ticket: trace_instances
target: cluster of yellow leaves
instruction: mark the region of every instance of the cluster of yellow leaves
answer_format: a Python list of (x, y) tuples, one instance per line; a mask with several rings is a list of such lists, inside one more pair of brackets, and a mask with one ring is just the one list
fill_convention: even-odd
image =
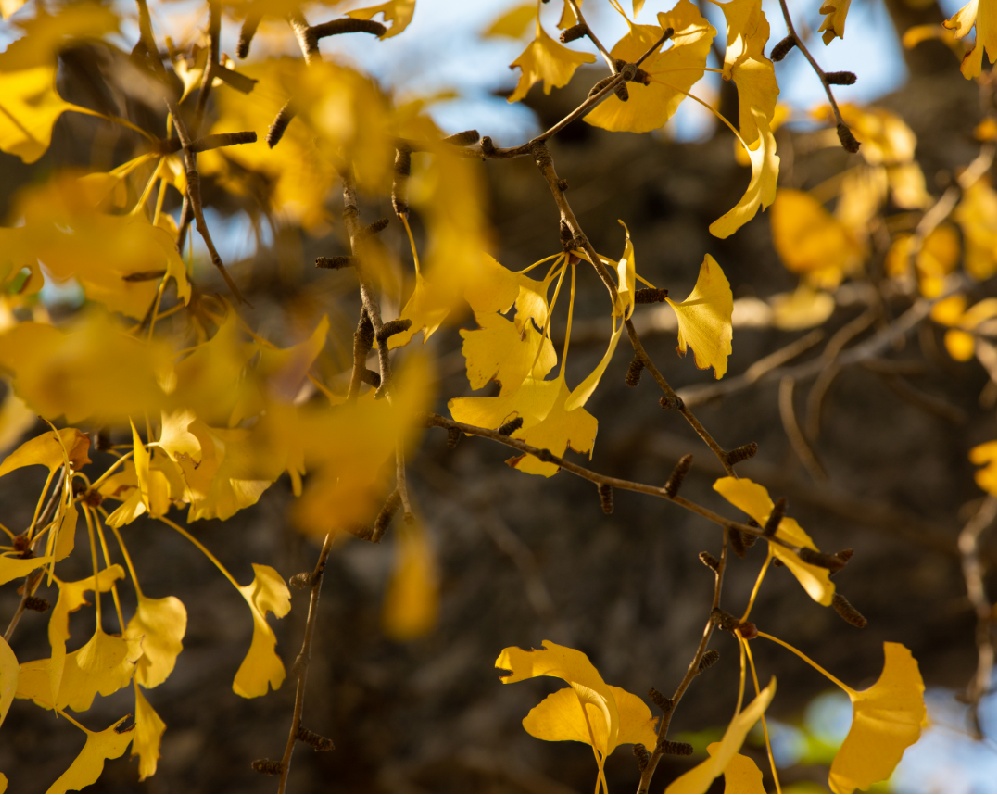
[(972, 29), (976, 27), (976, 39), (973, 46), (962, 59), (961, 70), (967, 79), (979, 79), (981, 75), (984, 50), (992, 65), (997, 57), (997, 15), (992, 4), (984, 0), (971, 0), (954, 15), (943, 23), (945, 27), (953, 32), (956, 38), (965, 38)]

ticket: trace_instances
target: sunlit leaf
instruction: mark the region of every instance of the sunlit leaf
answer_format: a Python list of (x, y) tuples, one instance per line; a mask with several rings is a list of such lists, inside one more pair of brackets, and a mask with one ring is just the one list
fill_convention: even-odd
[(384, 34), (382, 38), (389, 38), (398, 34), (405, 30), (411, 22), (415, 10), (416, 0), (391, 0), (378, 5), (353, 10), (347, 13), (350, 18), (371, 19), (376, 15), (381, 14), (385, 22), (390, 24), (388, 32)]
[(886, 642), (884, 646), (885, 664), (879, 679), (872, 687), (859, 691), (845, 688), (853, 707), (852, 725), (831, 765), (828, 783), (834, 793), (851, 793), (858, 789), (867, 790), (875, 783), (889, 778), (907, 748), (916, 742), (928, 721), (924, 698), (924, 684), (916, 662), (910, 652), (902, 644)]
[[(747, 514), (764, 528), (775, 505), (765, 488), (747, 478), (723, 477), (714, 482), (714, 489), (728, 501)], [(782, 562), (798, 580), (812, 599), (825, 606), (830, 605), (836, 586), (830, 581), (828, 569), (802, 561), (796, 553), (786, 547), (770, 542), (768, 546), (768, 554)], [(782, 517), (776, 532), (778, 538), (797, 548), (817, 549), (812, 540), (793, 518)]]
[(93, 732), (84, 728), (86, 741), (83, 749), (70, 766), (48, 789), (47, 793), (63, 793), (72, 790), (79, 791), (95, 783), (103, 771), (106, 761), (121, 757), (132, 742), (134, 729), (124, 729), (123, 725), (130, 717), (125, 716), (103, 731)]
[(508, 99), (511, 103), (522, 100), (534, 83), (542, 82), (545, 95), (553, 88), (559, 88), (569, 83), (579, 65), (595, 62), (595, 55), (575, 51), (555, 41), (538, 25), (535, 39), (510, 66), (520, 69), (522, 73), (515, 89)]
[[(725, 784), (724, 795), (734, 795), (738, 793), (764, 793), (765, 791), (762, 772), (751, 758), (741, 754), (735, 754), (729, 761), (724, 771)], [(711, 743), (707, 748), (707, 752), (714, 756), (722, 749), (720, 743)]]
[(808, 193), (791, 189), (779, 189), (771, 210), (773, 241), (780, 258), (788, 270), (807, 275), (820, 284), (835, 285), (861, 265), (864, 251), (847, 227), (831, 215), (820, 202)]
[(737, 205), (711, 224), (709, 228), (711, 234), (722, 239), (734, 233), (755, 216), (759, 209), (767, 208), (775, 201), (777, 180), (780, 160), (776, 152), (776, 142), (768, 121), (762, 111), (752, 107), (751, 112), (758, 134), (758, 140), (752, 145), (747, 145), (747, 153), (751, 162), (751, 177), (748, 187)]
[(19, 663), (14, 653), (5, 639), (0, 638), (0, 725), (2, 725), (8, 713), (10, 706), (14, 699), (17, 689), (19, 673)]
[(764, 53), (770, 30), (760, 0), (733, 0), (720, 6), (728, 22), (727, 45), (722, 75), (724, 80), (733, 80), (737, 87), (739, 99), (739, 131), (744, 142), (750, 147), (758, 140), (759, 132), (753, 111), (757, 110), (772, 127), (779, 91), (772, 62)]
[(705, 793), (712, 784), (714, 779), (725, 772), (728, 766), (737, 755), (748, 733), (761, 718), (774, 697), (776, 689), (776, 681), (774, 677), (770, 682), (745, 709), (738, 713), (728, 726), (721, 742), (711, 745), (709, 758), (673, 781), (666, 789), (665, 793)]
[(0, 467), (0, 477), (24, 466), (41, 465), (53, 472), (68, 461), (71, 470), (75, 472), (91, 461), (87, 456), (91, 442), (87, 435), (75, 428), (65, 428), (57, 431), (49, 431), (26, 442), (6, 457)]
[(253, 698), (266, 695), (270, 688), (277, 689), (284, 681), (285, 669), (282, 661), (275, 651), (276, 639), (272, 629), (265, 618), (271, 612), (279, 619), (290, 611), (290, 595), (284, 580), (272, 567), (253, 563), (255, 578), (249, 586), (239, 586), (239, 590), (249, 605), (253, 619), (253, 634), (250, 648), (236, 674), (233, 684), (234, 693), (245, 698)]
[(713, 367), (716, 379), (723, 377), (727, 369), (727, 357), (731, 354), (733, 298), (728, 281), (721, 268), (710, 255), (706, 255), (702, 263), (696, 285), (688, 297), (679, 303), (667, 298), (668, 304), (675, 310), (678, 321), (678, 353), (683, 356), (692, 347), (696, 364), (701, 370)]
[(835, 37), (843, 38), (846, 19), (852, 0), (826, 0), (819, 10), (825, 18), (817, 31), (822, 33), (822, 38), (825, 45), (830, 43)]
[(519, 39), (525, 36), (530, 26), (537, 19), (537, 7), (535, 2), (529, 2), (524, 4), (511, 7), (498, 16), (481, 34), (485, 37), (506, 37)]
[(480, 389), (492, 380), (498, 381), (501, 386), (499, 394), (508, 394), (518, 389), (529, 375), (540, 381), (549, 373), (556, 363), (557, 357), (549, 338), (540, 334), (532, 323), (526, 325), (522, 333), (516, 328), (516, 324), (496, 313), (476, 314), (479, 329), (460, 332), (463, 339), (462, 352), (465, 358), (468, 379), (472, 389)]
[(943, 22), (944, 26), (952, 31), (957, 38), (964, 38), (975, 25), (976, 31), (976, 40), (972, 48), (963, 58), (961, 70), (966, 79), (980, 78), (984, 51), (992, 65), (997, 57), (997, 13), (989, 1), (971, 0), (957, 12), (953, 17)]
[(139, 774), (139, 780), (143, 781), (156, 773), (160, 752), (160, 742), (166, 726), (158, 714), (150, 705), (136, 682), (135, 687), (135, 725), (133, 736), (132, 756), (139, 756), (138, 770)]
[(185, 605), (175, 597), (155, 599), (140, 595), (137, 599), (136, 611), (125, 629), (126, 636), (139, 640), (143, 656), (136, 661), (135, 683), (143, 687), (153, 688), (165, 681), (174, 668), (178, 655), (182, 651), (187, 619)]
[(33, 163), (45, 153), (50, 144), (54, 125), (63, 112), (72, 109), (72, 105), (61, 98), (56, 90), (56, 78), (57, 66), (54, 59), (48, 62), (24, 56), (32, 43), (22, 39), (10, 45), (6, 51), (0, 54), (0, 149), (16, 156), (26, 163)]

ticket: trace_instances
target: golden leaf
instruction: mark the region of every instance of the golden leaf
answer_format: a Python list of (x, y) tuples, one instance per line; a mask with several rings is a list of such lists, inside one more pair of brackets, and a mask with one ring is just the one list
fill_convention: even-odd
[(168, 678), (183, 647), (182, 641), (185, 634), (187, 617), (184, 603), (174, 597), (155, 599), (139, 594), (135, 612), (125, 631), (126, 636), (139, 640), (143, 655), (136, 661), (135, 684), (148, 688), (156, 687)]
[(91, 442), (87, 435), (75, 428), (65, 428), (58, 431), (50, 431), (27, 441), (5, 458), (0, 468), (0, 476), (29, 465), (44, 465), (51, 473), (68, 461), (70, 470), (75, 472), (91, 461), (87, 456)]
[(758, 139), (753, 146), (745, 144), (747, 153), (751, 163), (751, 176), (748, 187), (738, 204), (710, 225), (709, 230), (715, 236), (722, 239), (729, 236), (754, 217), (759, 209), (769, 207), (775, 200), (780, 159), (776, 153), (776, 143), (774, 135), (763, 112), (752, 106), (751, 111), (758, 134)]
[(706, 255), (702, 263), (696, 285), (688, 297), (679, 304), (666, 297), (669, 305), (675, 310), (678, 322), (678, 353), (683, 356), (692, 347), (696, 364), (701, 369), (713, 367), (716, 379), (721, 378), (727, 371), (727, 357), (731, 354), (733, 298), (727, 279), (720, 267), (710, 255)]
[(379, 5), (348, 11), (347, 16), (360, 19), (372, 19), (376, 14), (381, 14), (386, 22), (390, 23), (389, 31), (380, 38), (387, 39), (400, 33), (408, 27), (413, 17), (415, 9), (416, 0), (390, 0)]
[(964, 38), (975, 25), (976, 31), (976, 40), (973, 46), (963, 59), (961, 66), (962, 73), (968, 79), (980, 78), (984, 51), (985, 51), (992, 65), (997, 57), (997, 16), (992, 3), (985, 0), (981, 3), (977, 0), (971, 0), (957, 12), (953, 17), (943, 22), (944, 26), (952, 31), (957, 38)]
[(233, 689), (236, 694), (245, 698), (253, 698), (266, 695), (270, 688), (278, 689), (285, 679), (285, 668), (275, 650), (276, 638), (266, 619), (267, 613), (272, 613), (279, 619), (290, 611), (290, 594), (282, 577), (271, 567), (255, 563), (251, 565), (256, 576), (250, 585), (237, 587), (251, 609), (253, 620), (253, 635), (249, 651), (238, 669), (233, 684)]
[(758, 140), (759, 132), (752, 110), (760, 112), (772, 128), (779, 91), (772, 61), (765, 56), (764, 49), (769, 37), (770, 28), (762, 8), (761, 0), (733, 0), (720, 6), (728, 23), (727, 47), (722, 75), (724, 80), (733, 80), (738, 89), (739, 103), (739, 131), (742, 139), (749, 148)]
[(522, 100), (534, 83), (542, 81), (545, 94), (549, 94), (552, 87), (560, 88), (568, 83), (580, 65), (595, 62), (595, 56), (587, 53), (576, 52), (553, 40), (538, 24), (534, 41), (530, 43), (521, 55), (511, 64), (511, 68), (519, 68), (522, 72), (519, 82), (507, 101), (514, 102)]
[(850, 6), (851, 0), (828, 0), (820, 7), (819, 12), (825, 17), (817, 32), (822, 32), (822, 38), (825, 45), (829, 44), (834, 37), (843, 38), (846, 19)]
[(122, 725), (129, 717), (125, 716), (101, 732), (93, 732), (84, 728), (86, 739), (85, 746), (69, 767), (48, 789), (47, 793), (62, 793), (72, 790), (79, 791), (95, 783), (103, 771), (105, 762), (122, 756), (132, 741), (134, 729), (121, 729)]
[(806, 192), (789, 189), (779, 189), (772, 207), (771, 224), (774, 244), (782, 262), (792, 272), (806, 274), (809, 279), (823, 285), (835, 285), (861, 265), (864, 254), (863, 249), (845, 225), (832, 216), (816, 199)]
[(153, 709), (136, 682), (135, 687), (135, 724), (133, 736), (132, 757), (139, 756), (139, 780), (143, 781), (156, 773), (160, 752), (160, 741), (166, 727), (157, 712)]
[(0, 637), (0, 726), (4, 721), (8, 713), (10, 706), (14, 699), (17, 689), (19, 674), (19, 666), (17, 658), (6, 640)]

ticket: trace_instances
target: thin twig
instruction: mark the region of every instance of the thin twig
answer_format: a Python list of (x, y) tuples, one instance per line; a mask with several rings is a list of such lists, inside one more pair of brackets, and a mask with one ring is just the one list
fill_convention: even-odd
[(822, 481), (827, 479), (827, 473), (817, 457), (815, 452), (800, 428), (793, 405), (793, 395), (795, 382), (792, 378), (784, 377), (779, 381), (778, 398), (778, 407), (783, 426), (791, 445), (806, 468), (814, 479)]

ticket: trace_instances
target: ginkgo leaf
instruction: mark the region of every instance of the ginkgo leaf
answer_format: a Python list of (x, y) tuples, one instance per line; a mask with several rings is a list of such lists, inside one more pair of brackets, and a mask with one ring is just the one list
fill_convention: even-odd
[(657, 14), (659, 25), (640, 25), (628, 22), (629, 31), (612, 49), (611, 56), (633, 63), (643, 56), (661, 37), (666, 27), (674, 30), (667, 49), (654, 52), (642, 62), (641, 67), (649, 76), (648, 83), (632, 82), (627, 84), (629, 98), (625, 103), (614, 95), (607, 98), (584, 118), (592, 125), (611, 131), (630, 132), (648, 132), (660, 128), (671, 118), (694, 84), (702, 78), (716, 31), (690, 0), (680, 0), (670, 12)]
[(980, 78), (982, 70), (982, 62), (985, 51), (991, 64), (997, 59), (997, 15), (994, 11), (992, 4), (985, 1), (971, 0), (957, 12), (953, 17), (943, 22), (944, 26), (952, 31), (957, 38), (964, 38), (975, 25), (976, 31), (976, 40), (973, 46), (963, 59), (961, 66), (962, 73), (968, 79)]
[(776, 153), (776, 142), (768, 120), (761, 110), (751, 106), (751, 112), (758, 134), (758, 140), (752, 145), (746, 145), (746, 150), (751, 162), (751, 177), (748, 187), (738, 204), (710, 225), (709, 230), (714, 236), (723, 239), (734, 233), (755, 216), (758, 210), (769, 207), (776, 198), (777, 182), (780, 159)]
[(150, 705), (136, 681), (135, 688), (135, 725), (133, 735), (132, 757), (138, 756), (139, 760), (138, 766), (139, 780), (143, 781), (156, 773), (160, 752), (160, 742), (166, 726), (158, 714)]
[(63, 793), (72, 790), (79, 791), (95, 783), (103, 771), (106, 761), (121, 757), (132, 742), (134, 729), (122, 727), (130, 716), (125, 716), (103, 731), (95, 732), (82, 728), (86, 735), (86, 741), (82, 750), (69, 767), (48, 789), (47, 793)]
[(434, 552), (424, 527), (419, 521), (411, 522), (406, 521), (401, 524), (396, 535), (397, 553), (397, 562), (386, 591), (383, 612), (383, 623), (385, 631), (389, 636), (403, 640), (421, 637), (432, 631), (437, 622), (438, 604), (438, 586)]
[(778, 191), (771, 209), (771, 224), (774, 244), (781, 260), (788, 270), (806, 275), (821, 284), (835, 285), (861, 265), (864, 255), (863, 248), (846, 226), (829, 213), (820, 202), (808, 193), (785, 188)]
[(733, 0), (721, 6), (728, 25), (727, 46), (722, 74), (724, 80), (733, 80), (738, 89), (739, 103), (739, 131), (742, 139), (749, 148), (755, 144), (759, 136), (759, 130), (754, 118), (753, 109), (758, 111), (768, 122), (771, 128), (775, 113), (779, 92), (772, 61), (765, 56), (764, 49), (769, 37), (770, 28), (762, 8), (761, 0)]
[(391, 349), (403, 347), (409, 343), (416, 333), (422, 330), (425, 341), (434, 334), (449, 314), (454, 303), (451, 289), (443, 288), (434, 283), (429, 283), (421, 273), (416, 273), (413, 292), (400, 312), (400, 318), (411, 321), (410, 328), (389, 338), (387, 346)]
[[(825, 606), (830, 605), (835, 591), (835, 585), (830, 581), (828, 569), (801, 560), (797, 553), (781, 545), (769, 542), (768, 554), (782, 562), (798, 580), (813, 600)], [(714, 482), (714, 489), (723, 497), (764, 527), (774, 507), (765, 487), (746, 478), (724, 477)], [(778, 538), (795, 547), (817, 550), (815, 544), (795, 520), (789, 517), (782, 517), (776, 532)]]
[(376, 14), (381, 14), (386, 22), (390, 22), (390, 29), (380, 38), (389, 38), (398, 34), (405, 30), (411, 22), (415, 10), (416, 0), (390, 0), (379, 5), (357, 9), (347, 12), (348, 17), (362, 19), (372, 19)]
[(25, 38), (11, 44), (6, 51), (0, 54), (0, 149), (18, 157), (25, 163), (33, 163), (45, 153), (50, 144), (54, 125), (63, 112), (70, 110), (74, 107), (61, 98), (56, 90), (57, 65), (54, 58), (50, 61), (30, 56), (32, 43)]
[(16, 656), (5, 639), (0, 638), (0, 725), (2, 725), (8, 713), (10, 706), (14, 699), (17, 689), (19, 674), (19, 665)]
[(802, 283), (791, 293), (775, 295), (769, 300), (772, 310), (773, 321), (776, 327), (785, 331), (794, 331), (813, 327), (824, 322), (833, 314), (836, 304), (832, 295), (818, 290), (806, 283)]
[(250, 585), (237, 587), (251, 609), (253, 620), (253, 635), (249, 651), (238, 669), (233, 684), (234, 693), (245, 698), (253, 698), (266, 695), (270, 688), (278, 689), (285, 679), (285, 666), (275, 651), (276, 637), (266, 619), (267, 613), (272, 613), (279, 619), (290, 611), (290, 595), (284, 580), (271, 566), (253, 563), (255, 577)]
[(68, 461), (71, 470), (75, 472), (91, 461), (87, 456), (91, 442), (87, 435), (75, 428), (64, 428), (57, 431), (50, 431), (27, 441), (10, 454), (0, 465), (0, 476), (29, 465), (43, 465), (52, 473)]
[(707, 254), (702, 262), (697, 282), (689, 296), (679, 304), (667, 297), (666, 300), (676, 313), (678, 324), (678, 353), (684, 356), (690, 346), (693, 350), (696, 366), (703, 370), (713, 366), (716, 379), (721, 379), (727, 370), (727, 357), (731, 354), (733, 298), (727, 278), (712, 256)]
[(537, 10), (535, 2), (529, 2), (522, 5), (513, 6), (502, 13), (481, 33), (484, 38), (500, 36), (519, 39), (525, 36), (531, 24), (535, 23), (537, 16)]
[(577, 52), (553, 40), (538, 24), (534, 41), (530, 43), (521, 55), (511, 64), (511, 68), (519, 68), (522, 72), (520, 79), (507, 101), (514, 102), (522, 100), (534, 83), (542, 81), (545, 94), (549, 94), (552, 88), (559, 88), (569, 83), (579, 65), (595, 62), (595, 55)]
[(853, 708), (852, 726), (831, 765), (828, 783), (832, 791), (838, 793), (851, 793), (858, 789), (867, 790), (875, 783), (889, 778), (907, 748), (916, 742), (928, 721), (923, 695), (925, 688), (917, 664), (909, 650), (900, 644), (887, 642), (884, 646), (885, 663), (880, 677), (872, 687), (859, 691), (845, 687)]
[(725, 772), (729, 764), (738, 754), (748, 733), (761, 718), (774, 697), (776, 689), (776, 681), (774, 677), (770, 682), (745, 709), (738, 713), (728, 726), (721, 741), (712, 745), (709, 758), (673, 781), (666, 789), (665, 793), (705, 793), (712, 784), (714, 779)]
[(136, 661), (135, 684), (148, 688), (156, 687), (168, 678), (183, 647), (187, 616), (184, 603), (174, 597), (154, 599), (139, 594), (135, 612), (125, 631), (126, 636), (136, 639), (140, 642), (143, 656)]
[(818, 11), (825, 17), (817, 32), (822, 32), (822, 38), (825, 45), (830, 43), (834, 37), (843, 38), (846, 19), (850, 6), (851, 0), (826, 0)]
[(462, 352), (466, 362), (467, 377), (472, 389), (480, 389), (494, 379), (501, 385), (499, 395), (508, 394), (517, 390), (528, 376), (541, 381), (557, 363), (557, 355), (549, 338), (540, 334), (532, 323), (526, 325), (522, 334), (517, 329), (515, 323), (496, 313), (487, 313), (475, 316), (480, 328), (459, 333), (463, 339)]
[(534, 281), (523, 275), (511, 272), (490, 256), (484, 255), (478, 261), (477, 267), (468, 275), (463, 288), (463, 297), (475, 313), (498, 312), (506, 312), (521, 293), (521, 285)]
[[(732, 756), (724, 770), (725, 786), (724, 795), (734, 795), (738, 793), (765, 793), (763, 774), (753, 759), (739, 753)], [(707, 752), (714, 756), (721, 748), (720, 743), (711, 743), (707, 748)]]
[(52, 558), (47, 556), (25, 559), (0, 554), (0, 585), (25, 577), (33, 571), (52, 562)]

